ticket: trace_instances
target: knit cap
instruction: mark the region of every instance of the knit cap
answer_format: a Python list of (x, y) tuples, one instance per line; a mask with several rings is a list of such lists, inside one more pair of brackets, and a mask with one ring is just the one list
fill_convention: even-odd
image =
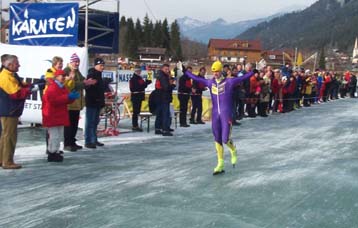
[(73, 53), (70, 58), (70, 62), (80, 61), (80, 59), (76, 53)]
[(105, 63), (103, 59), (101, 58), (96, 58), (94, 61), (94, 65), (99, 65), (100, 64), (104, 65)]

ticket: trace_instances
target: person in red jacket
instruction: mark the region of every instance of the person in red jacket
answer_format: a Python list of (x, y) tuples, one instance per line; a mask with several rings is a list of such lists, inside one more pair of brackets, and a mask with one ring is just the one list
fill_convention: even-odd
[(71, 103), (78, 98), (79, 98), (80, 94), (78, 92), (74, 91), (70, 93), (64, 85), (66, 72), (62, 70), (57, 70), (54, 74), (54, 79), (49, 79), (49, 84), (46, 91), (43, 96), (42, 114), (43, 116), (43, 126), (47, 127), (49, 136), (48, 147), (48, 162), (63, 162), (63, 153), (60, 149), (60, 143), (63, 137), (64, 126), (69, 126), (69, 116), (68, 112), (67, 105)]
[(255, 118), (257, 114), (256, 113), (256, 107), (258, 102), (258, 98), (261, 91), (261, 89), (258, 77), (259, 77), (259, 71), (257, 71), (256, 69), (252, 72), (254, 72), (254, 75), (250, 77), (250, 96), (248, 104), (248, 116), (252, 118)]
[(327, 102), (329, 95), (329, 89), (331, 81), (331, 76), (329, 72), (325, 72), (327, 73), (324, 73), (323, 82), (321, 90), (321, 96), (323, 100), (323, 102)]
[(271, 91), (272, 89), (274, 103), (273, 104), (272, 112), (276, 112), (278, 111), (278, 107), (280, 102), (280, 92), (282, 89), (282, 85), (281, 74), (279, 69), (275, 69), (274, 72), (274, 78), (271, 85)]

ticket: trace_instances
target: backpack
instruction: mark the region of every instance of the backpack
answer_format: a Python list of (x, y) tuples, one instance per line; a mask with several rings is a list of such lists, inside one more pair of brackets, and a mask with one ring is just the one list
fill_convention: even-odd
[(156, 111), (158, 96), (158, 92), (160, 91), (156, 90), (154, 90), (150, 93), (149, 98), (148, 104), (149, 108), (149, 111), (154, 115)]

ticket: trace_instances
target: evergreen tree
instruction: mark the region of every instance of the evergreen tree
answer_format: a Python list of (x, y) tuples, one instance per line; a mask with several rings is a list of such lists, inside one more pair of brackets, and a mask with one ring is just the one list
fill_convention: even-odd
[(152, 43), (153, 39), (152, 37), (153, 33), (153, 25), (151, 21), (150, 22), (149, 18), (147, 14), (144, 18), (143, 25), (143, 46), (147, 47), (151, 47), (153, 42)]
[(141, 21), (137, 18), (135, 26), (135, 32), (137, 40), (138, 46), (138, 47), (143, 45), (143, 30), (142, 26)]
[(133, 20), (130, 18), (128, 19), (127, 20), (127, 29), (125, 39), (125, 49), (124, 47), (125, 53), (126, 55), (131, 58), (137, 58), (138, 42), (137, 44), (136, 32), (135, 32)]
[(164, 19), (164, 20), (162, 24), (162, 37), (163, 35), (162, 43), (161, 47), (165, 48), (167, 50), (167, 54), (169, 54), (170, 50), (170, 38), (169, 27), (167, 19)]
[(156, 47), (162, 47), (163, 40), (162, 25), (161, 21), (156, 21), (155, 26), (154, 24), (153, 37), (153, 46)]
[(321, 69), (325, 69), (326, 67), (325, 55), (324, 50), (324, 46), (321, 50), (320, 55), (319, 64), (319, 68)]
[(126, 20), (125, 16), (122, 16), (120, 21), (119, 32), (119, 53), (124, 54), (125, 50), (124, 49), (126, 41), (125, 42), (126, 30), (127, 32), (126, 25)]
[(171, 50), (171, 54), (172, 58), (174, 61), (181, 60), (183, 58), (181, 45), (180, 34), (179, 26), (176, 20), (171, 24), (171, 32), (170, 30), (171, 37), (170, 44)]

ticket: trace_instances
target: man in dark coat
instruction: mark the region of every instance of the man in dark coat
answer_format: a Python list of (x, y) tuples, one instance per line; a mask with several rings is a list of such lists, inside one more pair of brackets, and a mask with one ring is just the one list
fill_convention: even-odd
[[(191, 126), (187, 124), (187, 115), (188, 103), (189, 101), (192, 88), (192, 84), (191, 80), (188, 76), (184, 74), (184, 75), (180, 77), (179, 82), (178, 94), (178, 98), (180, 102), (180, 127), (188, 127)], [(192, 70), (191, 66), (186, 69), (191, 72)]]
[(89, 69), (87, 79), (92, 79), (96, 81), (96, 83), (92, 85), (86, 87), (86, 95), (85, 99), (86, 103), (86, 110), (85, 133), (85, 147), (94, 149), (98, 146), (103, 146), (103, 143), (98, 142), (97, 137), (97, 126), (99, 123), (100, 110), (105, 106), (104, 92), (105, 88), (104, 83), (102, 78), (102, 74), (104, 67), (105, 62), (100, 58), (96, 58), (94, 62), (94, 68)]
[(143, 131), (138, 125), (138, 116), (141, 110), (141, 106), (142, 102), (145, 98), (145, 88), (153, 81), (146, 79), (148, 80), (142, 80), (144, 79), (140, 76), (141, 74), (141, 68), (138, 66), (136, 66), (132, 77), (129, 82), (129, 85), (131, 93), (131, 99), (133, 111), (132, 120), (132, 130), (135, 131)]
[[(204, 124), (206, 123), (202, 121), (202, 94), (205, 89), (206, 89), (205, 84), (201, 83), (197, 81), (193, 81), (192, 86), (192, 93), (191, 97), (192, 103), (192, 108), (190, 122), (192, 124)], [(200, 68), (198, 76), (199, 77), (205, 78), (206, 71), (205, 67), (201, 67), (203, 68)], [(195, 113), (196, 115), (196, 120), (195, 117)]]
[(357, 85), (357, 77), (354, 75), (352, 75), (351, 78), (349, 85), (350, 96), (351, 98), (355, 98), (356, 89)]
[(172, 91), (175, 86), (175, 80), (171, 80), (169, 65), (167, 64), (163, 64), (159, 73), (159, 75), (156, 81), (155, 88), (158, 93), (158, 99), (156, 107), (155, 134), (161, 134), (164, 136), (174, 136), (170, 131), (170, 104), (172, 100)]

